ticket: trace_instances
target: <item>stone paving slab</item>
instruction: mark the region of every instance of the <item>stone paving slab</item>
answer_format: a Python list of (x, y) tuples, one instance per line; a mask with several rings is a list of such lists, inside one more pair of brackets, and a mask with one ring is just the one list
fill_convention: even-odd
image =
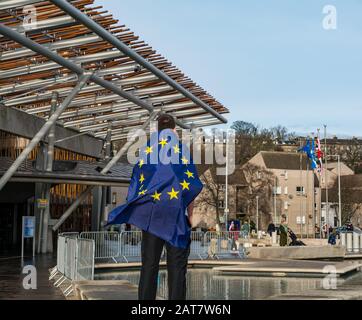
[[(73, 283), (74, 290), (76, 294), (76, 298), (79, 300), (138, 300), (138, 286), (133, 284), (126, 280), (95, 280), (93, 281), (78, 281)], [(161, 300), (161, 298), (157, 296), (157, 300)]]
[(358, 262), (350, 262), (312, 261), (288, 260), (257, 260), (252, 263), (246, 264), (241, 264), (230, 266), (222, 266), (213, 268), (214, 271), (222, 274), (232, 274), (236, 275), (247, 274), (259, 274), (275, 276), (317, 276), (324, 277), (328, 271), (324, 272), (324, 267), (331, 266), (335, 267), (337, 276), (341, 276), (351, 272), (359, 270), (362, 266), (362, 264)]
[(284, 294), (270, 297), (268, 300), (362, 300), (362, 286), (350, 286), (346, 287), (342, 286), (342, 287), (335, 290), (325, 290), (321, 289), (317, 290), (309, 290), (304, 292), (288, 294)]

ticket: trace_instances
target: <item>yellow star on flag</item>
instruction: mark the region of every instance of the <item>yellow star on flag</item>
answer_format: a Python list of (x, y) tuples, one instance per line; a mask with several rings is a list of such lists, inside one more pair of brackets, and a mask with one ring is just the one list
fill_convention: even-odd
[(154, 201), (158, 200), (159, 202), (161, 200), (160, 197), (162, 193), (158, 193), (156, 190), (155, 193), (152, 195), (151, 196), (154, 200)]
[(189, 160), (184, 156), (181, 160), (183, 164), (187, 165), (189, 162)]
[(167, 143), (167, 139), (162, 138), (160, 142), (159, 143), (162, 147), (160, 148), (163, 148)]
[(190, 190), (189, 187), (190, 183), (189, 183), (185, 180), (181, 183), (179, 184), (182, 186), (183, 190), (188, 189), (186, 190)]
[(173, 146), (173, 147), (175, 154), (176, 154), (180, 153), (180, 149), (178, 145), (177, 145)]
[(147, 146), (145, 152), (147, 155), (153, 152), (153, 147), (151, 146)]
[(194, 178), (194, 173), (193, 173), (188, 170), (184, 173), (189, 177), (187, 178)]
[(170, 200), (174, 199), (178, 199), (178, 195), (179, 191), (175, 191), (173, 187), (171, 192), (168, 192), (168, 193), (170, 196)]
[(145, 195), (147, 191), (148, 190), (143, 190), (139, 192), (139, 197), (141, 195)]
[(142, 158), (139, 162), (139, 168), (143, 168), (142, 167), (145, 163), (143, 159)]
[(140, 177), (139, 182), (142, 183), (146, 180), (145, 179), (144, 174), (141, 174)]

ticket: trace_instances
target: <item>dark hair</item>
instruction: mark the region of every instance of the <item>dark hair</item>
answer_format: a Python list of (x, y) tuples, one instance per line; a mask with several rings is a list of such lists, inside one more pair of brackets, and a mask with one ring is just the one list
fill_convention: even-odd
[(163, 114), (158, 117), (158, 131), (160, 132), (165, 129), (174, 129), (176, 126), (176, 124), (174, 119), (171, 115), (167, 114)]

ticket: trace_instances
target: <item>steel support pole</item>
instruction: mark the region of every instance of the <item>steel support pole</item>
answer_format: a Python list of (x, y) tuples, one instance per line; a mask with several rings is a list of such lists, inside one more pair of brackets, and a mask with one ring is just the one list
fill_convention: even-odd
[[(68, 59), (63, 58), (47, 48), (33, 41), (19, 33), (4, 25), (0, 23), (0, 34), (6, 37), (39, 54), (44, 56), (53, 61), (77, 74), (82, 75), (85, 71), (77, 64)], [(92, 74), (90, 78), (91, 81), (129, 101), (149, 111), (149, 112), (153, 112), (153, 106), (142, 100), (138, 98), (132, 94), (121, 89), (117, 86), (108, 81), (101, 78), (94, 74)], [(176, 123), (183, 128), (189, 129), (190, 127), (179, 120), (176, 120)]]
[(339, 205), (339, 209), (338, 216), (339, 222), (338, 226), (341, 227), (342, 225), (342, 204), (341, 187), (341, 158), (339, 154), (338, 157), (338, 191)]
[[(91, 192), (94, 186), (88, 186), (78, 197), (72, 204), (64, 213), (53, 227), (53, 231), (56, 231), (73, 212), (87, 197)], [(126, 142), (126, 143), (101, 171), (102, 174), (106, 174), (118, 161), (126, 152), (130, 146), (134, 143), (135, 136), (132, 137), (134, 138)], [(142, 130), (146, 129), (150, 122), (154, 120), (158, 113), (153, 112), (150, 116), (148, 120), (144, 123), (140, 129)]]
[(277, 191), (278, 185), (277, 176), (275, 176), (275, 180), (274, 193), (274, 223), (276, 226), (277, 222)]
[(84, 86), (91, 77), (91, 73), (84, 73), (80, 78), (77, 84), (69, 95), (65, 99), (59, 107), (49, 118), (43, 126), (29, 143), (19, 156), (1, 178), (0, 181), (0, 192), (5, 185), (28, 156), (31, 152), (49, 131), (56, 122), (59, 117), (63, 111), (67, 108), (74, 98)]
[[(43, 210), (42, 221), (39, 222), (42, 223), (42, 230), (41, 251), (43, 253), (48, 253), (48, 240), (49, 230), (50, 208), (50, 194), (51, 184), (44, 184), (44, 197), (47, 201), (47, 207)], [(55, 122), (49, 130), (48, 139), (48, 145), (47, 152), (46, 165), (45, 172), (52, 172), (53, 170), (54, 151), (55, 137), (55, 128), (56, 124)], [(55, 113), (57, 107), (58, 101), (58, 92), (53, 92), (51, 101), (51, 105), (50, 116)]]
[(259, 231), (259, 196), (256, 196), (256, 227), (258, 233)]
[(325, 149), (325, 183), (326, 201), (326, 228), (327, 240), (329, 236), (329, 203), (328, 184), (328, 162), (327, 157), (328, 159), (327, 148), (327, 127), (328, 126), (324, 125), (324, 131)]
[[(55, 124), (56, 126), (55, 122), (51, 127), (49, 131), (48, 138), (48, 143), (46, 171), (49, 172), (53, 171), (52, 169), (53, 165), (54, 155), (55, 135)], [(57, 109), (58, 99), (59, 96), (57, 92), (53, 92), (51, 102), (51, 107), (50, 116), (55, 113), (56, 109)]]
[(217, 112), (178, 83), (130, 48), (124, 43), (85, 14), (66, 1), (62, 0), (49, 0), (54, 4), (70, 15), (77, 21), (81, 23), (91, 30), (103, 39), (111, 44), (127, 56), (138, 63), (158, 77), (160, 79), (164, 81), (176, 90), (181, 93), (186, 97), (224, 123), (227, 123), (227, 120)]

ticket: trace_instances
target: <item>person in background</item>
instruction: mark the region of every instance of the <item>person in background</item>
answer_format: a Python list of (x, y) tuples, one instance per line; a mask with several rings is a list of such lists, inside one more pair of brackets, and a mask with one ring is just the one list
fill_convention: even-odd
[(327, 238), (327, 235), (328, 225), (325, 223), (322, 228), (322, 230), (323, 238)]
[(272, 236), (272, 235), (276, 230), (275, 224), (274, 224), (272, 220), (268, 226), (267, 231), (267, 232), (270, 236), (271, 238)]
[(316, 223), (315, 225), (315, 238), (320, 238), (320, 229), (318, 225)]
[(280, 246), (287, 246), (288, 242), (288, 227), (287, 222), (285, 216), (282, 216), (282, 218), (279, 229), (280, 235)]
[(336, 245), (337, 232), (335, 228), (333, 228), (330, 232), (330, 234), (328, 240), (328, 244), (335, 245)]
[(250, 226), (247, 220), (245, 220), (242, 226), (241, 230), (243, 237), (244, 238), (248, 238), (250, 233)]
[(232, 221), (229, 228), (230, 236), (230, 237), (232, 240), (231, 249), (232, 251), (236, 251), (237, 249), (236, 240), (238, 240), (238, 233), (236, 227), (234, 223), (234, 221)]

